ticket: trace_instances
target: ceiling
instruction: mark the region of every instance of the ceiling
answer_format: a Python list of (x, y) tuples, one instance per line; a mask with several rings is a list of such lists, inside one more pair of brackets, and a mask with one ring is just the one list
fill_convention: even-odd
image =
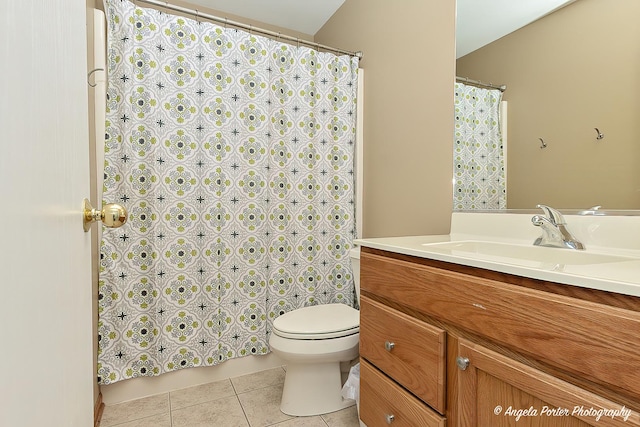
[(303, 33), (312, 36), (316, 34), (342, 4), (346, 0), (187, 0), (191, 4), (203, 6), (220, 11)]
[[(540, 18), (553, 11), (576, 0), (457, 0), (456, 51), (459, 58)], [(207, 7), (223, 12), (243, 17), (314, 36), (326, 22), (346, 0), (187, 0), (192, 4)]]
[(456, 51), (456, 57), (459, 58), (516, 30), (576, 0), (457, 0)]

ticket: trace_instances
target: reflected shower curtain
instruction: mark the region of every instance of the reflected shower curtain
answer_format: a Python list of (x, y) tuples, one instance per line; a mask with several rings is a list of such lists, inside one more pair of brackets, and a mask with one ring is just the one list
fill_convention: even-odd
[(151, 376), (188, 367), (213, 365), (238, 356), (266, 354), (272, 321), (284, 312), (307, 305), (336, 302), (354, 305), (354, 287), (348, 253), (355, 235), (354, 210), (354, 156), (357, 59), (293, 46), (240, 31), (136, 7), (128, 1), (108, 0), (108, 87), (104, 182), (104, 200), (121, 202), (129, 209), (129, 221), (120, 229), (104, 229), (101, 257), (99, 308), (99, 380), (102, 385), (133, 377)]
[(504, 157), (499, 112), (502, 93), (496, 89), (486, 89), (455, 82), (455, 125), (454, 148), (454, 210), (473, 210), (506, 209), (506, 184), (504, 168)]

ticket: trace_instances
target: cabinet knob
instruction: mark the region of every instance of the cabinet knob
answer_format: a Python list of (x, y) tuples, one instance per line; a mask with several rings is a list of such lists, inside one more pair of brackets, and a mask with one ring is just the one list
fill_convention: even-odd
[(465, 370), (468, 368), (470, 361), (468, 358), (460, 356), (459, 355), (456, 359), (456, 363), (459, 369), (461, 370)]
[(395, 343), (389, 341), (385, 341), (385, 348), (387, 351), (391, 351), (395, 346)]
[(395, 416), (392, 414), (389, 414), (385, 415), (385, 416), (387, 424), (391, 424), (395, 419)]

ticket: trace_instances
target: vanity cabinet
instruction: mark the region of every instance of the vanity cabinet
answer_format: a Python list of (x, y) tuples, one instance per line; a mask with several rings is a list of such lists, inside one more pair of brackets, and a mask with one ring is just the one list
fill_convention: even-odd
[(637, 425), (637, 419), (625, 421), (623, 413), (611, 419), (604, 416), (598, 420), (589, 408), (621, 408), (620, 404), (604, 398), (560, 379), (469, 341), (461, 339), (458, 344), (457, 361), (464, 369), (458, 376), (458, 397), (457, 401), (458, 425), (465, 426), (510, 426), (515, 422), (519, 425), (582, 427), (586, 426), (618, 426)]
[[(486, 270), (366, 248), (361, 249), (361, 418), (370, 427), (391, 423), (395, 425), (500, 426), (640, 426), (640, 298), (552, 283)], [(433, 424), (405, 423), (411, 414), (427, 414)], [(614, 417), (606, 415), (616, 410), (621, 411)]]

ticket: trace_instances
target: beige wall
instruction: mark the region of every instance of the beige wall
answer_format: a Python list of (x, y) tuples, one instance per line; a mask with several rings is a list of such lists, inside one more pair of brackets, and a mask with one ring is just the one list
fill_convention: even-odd
[(366, 71), (364, 98), (364, 210), (363, 237), (426, 234), (445, 234), (449, 233), (452, 198), (453, 85), (455, 58), (455, 0), (450, 0), (347, 0), (315, 37), (316, 42), (355, 51), (360, 49), (365, 54), (360, 65)]
[[(640, 71), (640, 2), (636, 0), (580, 0), (457, 61), (457, 75), (509, 86), (503, 97), (509, 101), (508, 124), (508, 208), (533, 208), (539, 203), (565, 208), (587, 208), (596, 204), (611, 209), (640, 209)], [(597, 142), (595, 128), (599, 128), (606, 138)], [(549, 147), (541, 150), (539, 138), (543, 138)]]

